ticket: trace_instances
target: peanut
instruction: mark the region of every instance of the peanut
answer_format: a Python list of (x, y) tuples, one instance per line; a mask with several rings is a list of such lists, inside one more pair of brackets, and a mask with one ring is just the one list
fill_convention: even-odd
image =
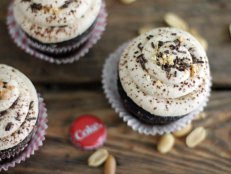
[(129, 4), (135, 2), (137, 0), (120, 0), (121, 2), (125, 4)]
[(145, 33), (153, 29), (154, 27), (150, 25), (145, 25), (147, 26), (144, 26), (140, 28), (139, 27), (138, 34), (140, 35)]
[(194, 119), (195, 120), (201, 120), (206, 118), (207, 117), (207, 113), (203, 112), (199, 113)]
[(182, 129), (178, 131), (176, 131), (172, 134), (177, 137), (182, 137), (187, 135), (192, 129), (192, 124), (189, 124)]
[(157, 146), (157, 150), (161, 153), (164, 154), (170, 151), (174, 145), (175, 141), (174, 136), (171, 134), (166, 134), (162, 136)]
[(105, 163), (104, 170), (104, 174), (115, 174), (116, 172), (116, 159), (111, 155), (109, 155)]
[(165, 21), (169, 26), (177, 28), (184, 30), (186, 30), (187, 32), (188, 28), (188, 24), (181, 18), (175, 14), (173, 13), (167, 13), (164, 18)]
[(209, 49), (208, 48), (208, 42), (200, 35), (196, 29), (192, 28), (188, 30), (190, 31), (189, 32), (195, 37), (205, 50)]
[(206, 137), (207, 134), (205, 129), (203, 127), (199, 127), (195, 129), (186, 137), (186, 145), (191, 148), (193, 148), (200, 144)]
[(108, 151), (105, 149), (100, 149), (96, 151), (89, 157), (88, 161), (88, 165), (91, 167), (97, 167), (101, 165), (105, 162), (109, 155)]

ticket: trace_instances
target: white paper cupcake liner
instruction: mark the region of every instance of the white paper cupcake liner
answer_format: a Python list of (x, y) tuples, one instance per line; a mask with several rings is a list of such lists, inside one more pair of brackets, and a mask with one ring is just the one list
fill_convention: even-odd
[[(100, 12), (93, 29), (90, 33), (90, 35), (82, 38), (82, 40), (76, 44), (65, 47), (64, 46), (62, 50), (57, 51), (57, 49), (50, 50), (58, 53), (69, 50), (72, 50), (77, 47), (81, 45), (80, 44), (84, 43), (84, 47), (79, 47), (79, 49), (75, 54), (68, 57), (59, 58), (55, 58), (51, 56), (49, 56), (34, 49), (30, 46), (30, 44), (34, 44), (36, 43), (32, 42), (20, 28), (16, 22), (14, 18), (13, 11), (13, 3), (11, 3), (8, 9), (7, 22), (8, 30), (11, 37), (16, 44), (16, 45), (22, 49), (27, 53), (34, 57), (47, 61), (51, 63), (60, 64), (65, 64), (72, 63), (75, 61), (77, 61), (82, 57), (90, 51), (88, 50), (94, 46), (101, 37), (104, 30), (105, 32), (107, 15), (105, 2), (103, 0), (102, 6)], [(42, 49), (46, 47), (41, 47), (41, 49)]]
[(42, 97), (39, 94), (39, 113), (37, 129), (35, 133), (27, 147), (17, 156), (12, 160), (3, 164), (0, 164), (0, 172), (4, 170), (5, 171), (6, 171), (11, 167), (15, 167), (16, 164), (19, 164), (24, 161), (32, 155), (34, 155), (35, 151), (36, 151), (43, 145), (43, 141), (45, 140), (46, 129), (48, 128), (47, 121), (48, 123), (47, 116), (47, 110), (45, 106), (45, 104)]
[(136, 131), (142, 134), (151, 135), (157, 135), (157, 134), (161, 135), (166, 133), (170, 133), (181, 129), (191, 122), (199, 113), (203, 111), (204, 107), (207, 105), (208, 99), (210, 95), (211, 85), (211, 78), (210, 81), (209, 88), (205, 98), (201, 105), (197, 110), (192, 112), (186, 116), (178, 120), (166, 125), (148, 125), (141, 122), (128, 112), (125, 108), (122, 101), (118, 91), (117, 83), (118, 73), (118, 63), (121, 55), (123, 51), (126, 47), (128, 43), (126, 43), (121, 46), (113, 53), (109, 56), (105, 63), (104, 68), (103, 66), (102, 79), (103, 89), (105, 94), (111, 105), (119, 115), (119, 117), (123, 119), (124, 122), (135, 131)]

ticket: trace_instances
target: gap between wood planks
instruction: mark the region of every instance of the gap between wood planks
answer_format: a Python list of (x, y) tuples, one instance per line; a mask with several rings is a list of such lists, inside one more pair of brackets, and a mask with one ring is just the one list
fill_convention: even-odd
[[(35, 86), (42, 90), (49, 92), (50, 91), (68, 91), (85, 90), (90, 90), (88, 91), (97, 90), (102, 90), (102, 83), (100, 82), (91, 82), (87, 83), (70, 84), (66, 83), (52, 83), (54, 84), (46, 83), (42, 83), (44, 84), (39, 83), (35, 83)], [(231, 86), (227, 85), (218, 85), (214, 84), (212, 87), (212, 91), (222, 92), (223, 91), (231, 91)]]

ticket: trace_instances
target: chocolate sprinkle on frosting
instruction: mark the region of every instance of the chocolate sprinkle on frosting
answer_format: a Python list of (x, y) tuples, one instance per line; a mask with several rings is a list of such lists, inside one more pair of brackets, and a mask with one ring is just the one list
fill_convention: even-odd
[(35, 117), (31, 117), (33, 118), (28, 118), (27, 121), (30, 121), (38, 119)]
[(162, 45), (163, 47), (164, 42), (163, 41), (159, 41), (158, 43), (158, 47), (159, 49)]
[(142, 69), (146, 70), (145, 63), (147, 63), (147, 60), (145, 59), (143, 54), (140, 54), (136, 59), (137, 62), (141, 64)]
[(12, 128), (14, 124), (10, 122), (6, 125), (5, 130), (6, 131), (12, 130), (10, 129)]
[(69, 4), (70, 4), (74, 1), (72, 0), (68, 0), (64, 2), (64, 4), (59, 8), (62, 9), (68, 8)]
[(42, 9), (42, 4), (40, 3), (34, 3), (30, 5), (30, 7), (33, 13), (34, 12), (35, 12)]
[(149, 40), (155, 36), (152, 35), (150, 35), (146, 37), (148, 40)]
[(3, 82), (3, 88), (7, 88), (7, 82)]
[(21, 2), (31, 2), (31, 0), (21, 0)]
[(154, 50), (155, 48), (155, 46), (153, 42), (151, 42), (151, 45)]
[(138, 46), (139, 50), (142, 51), (143, 50), (142, 43), (139, 43)]

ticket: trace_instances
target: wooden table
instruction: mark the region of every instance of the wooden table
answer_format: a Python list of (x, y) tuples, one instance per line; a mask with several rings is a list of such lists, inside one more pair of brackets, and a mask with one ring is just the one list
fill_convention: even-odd
[[(38, 90), (44, 97), (48, 108), (49, 120), (49, 127), (46, 138), (45, 144), (35, 155), (25, 162), (10, 170), (6, 173), (41, 174), (51, 174), (55, 173), (76, 174), (100, 174), (104, 172), (102, 167), (94, 169), (87, 166), (87, 159), (92, 152), (81, 151), (72, 146), (69, 140), (68, 129), (73, 120), (79, 115), (87, 113), (97, 115), (106, 123), (108, 130), (108, 136), (105, 146), (112, 154), (116, 156), (118, 163), (117, 174), (147, 174), (162, 173), (193, 174), (197, 173), (206, 174), (231, 174), (231, 77), (230, 79), (231, 72), (231, 38), (228, 31), (228, 26), (231, 21), (231, 0), (139, 0), (131, 5), (125, 5), (121, 4), (116, 0), (106, 0), (109, 17), (107, 30), (98, 44), (83, 58), (79, 61), (73, 64), (60, 66), (47, 63), (33, 58), (22, 51), (12, 42), (7, 32), (5, 21), (9, 0), (0, 0), (0, 56), (1, 63), (9, 64), (19, 69), (27, 75), (35, 84)], [(148, 24), (152, 24), (156, 26), (164, 26), (163, 17), (165, 13), (170, 11), (178, 14), (186, 19), (191, 26), (197, 28), (202, 35), (208, 40), (209, 44), (208, 56), (210, 60), (211, 69), (213, 77), (213, 90), (211, 99), (207, 108), (208, 117), (204, 120), (195, 122), (194, 126), (203, 125), (208, 129), (208, 137), (201, 145), (194, 149), (190, 149), (185, 146), (184, 140), (177, 140), (175, 147), (169, 154), (165, 155), (160, 154), (155, 150), (158, 137), (140, 135), (126, 126), (110, 106), (104, 96), (101, 85), (101, 70), (106, 57), (121, 44), (137, 35), (137, 29), (142, 26)]]

